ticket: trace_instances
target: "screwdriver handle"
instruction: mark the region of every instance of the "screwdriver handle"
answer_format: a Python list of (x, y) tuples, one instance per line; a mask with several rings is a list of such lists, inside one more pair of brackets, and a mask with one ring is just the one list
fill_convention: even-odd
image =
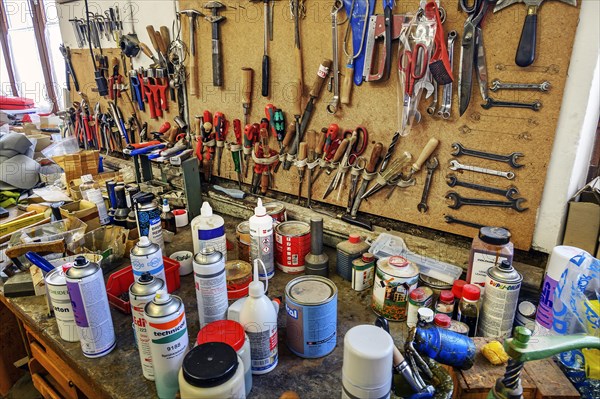
[(263, 57), (262, 64), (262, 88), (261, 93), (263, 97), (268, 97), (269, 95), (269, 91), (270, 69), (270, 61), (269, 56), (265, 54)]
[(306, 137), (306, 147), (308, 160), (312, 162), (314, 160), (315, 152), (316, 135), (316, 131), (315, 131), (311, 129), (307, 132)]
[(345, 105), (349, 104), (350, 100), (353, 82), (354, 70), (353, 64), (349, 63), (345, 66), (344, 77), (341, 87), (340, 96), (340, 102)]
[(302, 113), (302, 90), (301, 83), (298, 79), (295, 83), (294, 88), (293, 112), (294, 117), (295, 116), (300, 116)]
[(287, 132), (282, 143), (283, 148), (286, 148), (292, 142), (296, 132), (296, 127), (294, 122), (290, 122), (292, 123), (289, 123)]
[(324, 131), (322, 129), (321, 131), (316, 133), (316, 144), (314, 150), (317, 157), (319, 157), (323, 154), (324, 150), (325, 139), (326, 135)]
[(435, 138), (431, 138), (427, 143), (419, 156), (416, 161), (412, 164), (412, 168), (415, 172), (420, 170), (422, 166), (425, 162), (435, 150), (439, 144), (439, 140)]
[(160, 29), (162, 39), (166, 46), (168, 48), (171, 42), (170, 37), (170, 32), (168, 27), (166, 26), (161, 26)]
[(331, 161), (333, 163), (339, 162), (344, 155), (345, 152), (350, 142), (350, 138), (344, 138), (337, 149)]
[(375, 170), (380, 159), (381, 159), (381, 155), (383, 151), (383, 145), (381, 142), (377, 142), (379, 143), (376, 143), (371, 153), (371, 155), (369, 161), (366, 166), (365, 169), (367, 173), (373, 173)]
[(307, 143), (305, 142), (301, 142), (299, 145), (298, 153), (297, 158), (298, 160), (302, 160), (306, 159), (307, 155)]
[(309, 94), (311, 98), (318, 98), (321, 91), (324, 83), (325, 82), (332, 64), (332, 61), (329, 59), (325, 59), (321, 64), (318, 69), (316, 78), (311, 89)]
[(252, 93), (253, 73), (253, 69), (246, 67), (242, 67), (242, 82), (241, 86), (242, 92), (242, 104), (251, 104)]
[(143, 42), (139, 42), (139, 44), (138, 44), (143, 53), (148, 57), (152, 59), (154, 59), (154, 55), (153, 54), (149, 47), (144, 43)]

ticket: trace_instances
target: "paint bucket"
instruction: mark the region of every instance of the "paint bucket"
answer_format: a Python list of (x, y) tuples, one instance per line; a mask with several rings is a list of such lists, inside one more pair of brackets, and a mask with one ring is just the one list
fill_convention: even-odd
[(287, 217), (285, 205), (281, 202), (274, 201), (274, 202), (265, 203), (263, 206), (266, 208), (267, 214), (271, 216), (273, 220), (274, 225), (287, 221)]
[(297, 274), (304, 271), (304, 258), (310, 251), (311, 246), (310, 239), (310, 224), (299, 221), (289, 221), (281, 223), (276, 226), (275, 233), (276, 246), (275, 251), (275, 259), (277, 267), (285, 273), (293, 274)]
[(333, 351), (336, 345), (337, 327), (337, 287), (331, 280), (320, 276), (311, 275), (298, 277), (290, 281), (285, 288), (285, 299), (287, 328), (286, 343), (290, 350), (297, 355), (304, 358), (318, 358), (326, 355)]
[(406, 319), (408, 297), (411, 291), (417, 287), (419, 271), (416, 265), (405, 258), (400, 256), (393, 256), (388, 258), (383, 258), (378, 261), (373, 288), (372, 307), (375, 312), (389, 320), (396, 321), (402, 321)]
[(79, 342), (79, 337), (70, 299), (66, 283), (66, 279), (64, 271), (59, 267), (48, 273), (45, 278), (45, 282), (54, 313), (56, 319), (60, 337), (67, 342)]
[(236, 228), (236, 234), (238, 245), (238, 258), (243, 261), (250, 262), (250, 241), (251, 243), (249, 223), (247, 220), (238, 224)]
[(226, 262), (225, 266), (227, 287), (227, 295), (229, 300), (239, 299), (248, 295), (248, 289), (249, 285), (252, 280), (252, 266), (248, 262), (240, 260), (231, 260)]

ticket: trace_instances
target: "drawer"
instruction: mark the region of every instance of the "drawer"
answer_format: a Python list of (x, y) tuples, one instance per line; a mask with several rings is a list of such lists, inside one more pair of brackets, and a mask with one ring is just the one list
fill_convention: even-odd
[[(32, 377), (37, 376), (39, 384), (45, 389), (49, 387), (62, 398), (69, 398), (76, 399), (80, 397), (77, 389), (71, 380), (67, 377), (58, 364), (54, 363), (52, 359), (44, 352), (36, 342), (30, 344), (31, 352), (32, 356), (29, 362), (29, 367)], [(54, 396), (51, 395), (47, 396), (38, 388), (34, 380), (34, 384), (45, 398)]]
[(46, 379), (44, 375), (39, 373), (32, 373), (31, 378), (32, 376), (32, 381), (34, 386), (44, 398), (49, 399), (61, 399), (62, 397), (52, 386)]

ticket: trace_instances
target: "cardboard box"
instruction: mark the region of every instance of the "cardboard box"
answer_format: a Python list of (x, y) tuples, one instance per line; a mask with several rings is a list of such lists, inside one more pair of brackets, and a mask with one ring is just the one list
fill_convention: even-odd
[(84, 200), (78, 201), (63, 205), (60, 208), (61, 215), (65, 218), (70, 216), (75, 217), (79, 219), (87, 224), (87, 231), (90, 231), (100, 227), (99, 215), (97, 207), (94, 203)]
[[(102, 191), (105, 192), (105, 182), (112, 179), (116, 181), (119, 176), (120, 178), (120, 172), (108, 172), (106, 173), (98, 174), (94, 174), (93, 178), (100, 186)], [(79, 187), (82, 183), (81, 178), (75, 178), (77, 179), (70, 180), (68, 186), (69, 196), (74, 200), (81, 200), (82, 198), (81, 193)]]
[(584, 187), (571, 198), (568, 205), (568, 212), (562, 244), (578, 247), (597, 257), (598, 255), (597, 248), (599, 240), (600, 230), (600, 190), (596, 187), (600, 182), (600, 178), (597, 178)]
[(93, 175), (98, 174), (99, 160), (99, 151), (95, 150), (86, 150), (78, 153), (54, 157), (51, 159), (65, 171), (65, 184), (84, 175), (89, 174)]

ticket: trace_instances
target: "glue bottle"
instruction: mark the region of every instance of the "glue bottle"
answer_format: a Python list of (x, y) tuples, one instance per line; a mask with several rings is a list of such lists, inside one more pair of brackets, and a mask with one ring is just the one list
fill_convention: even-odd
[(271, 371), (277, 366), (278, 360), (278, 346), (277, 323), (278, 303), (269, 299), (266, 295), (266, 291), (268, 288), (268, 279), (266, 282), (266, 289), (259, 279), (259, 262), (265, 267), (259, 259), (254, 261), (254, 278), (249, 287), (249, 295), (243, 305), (239, 316), (240, 322), (245, 330), (250, 342), (251, 352), (251, 366), (252, 374), (258, 375), (267, 373)]
[(191, 222), (192, 242), (193, 242), (194, 254), (198, 253), (204, 248), (212, 247), (223, 254), (223, 260), (227, 261), (227, 250), (225, 229), (224, 224), (224, 220), (221, 216), (213, 214), (213, 210), (208, 202), (203, 202), (200, 215), (196, 216)]
[(271, 279), (274, 274), (274, 262), (273, 239), (273, 220), (271, 216), (267, 214), (266, 208), (262, 205), (262, 201), (259, 197), (255, 210), (255, 214), (249, 219), (249, 226), (251, 242), (250, 247), (250, 259), (252, 263), (257, 259), (261, 260), (265, 268), (265, 274), (260, 273), (259, 276), (261, 280)]

